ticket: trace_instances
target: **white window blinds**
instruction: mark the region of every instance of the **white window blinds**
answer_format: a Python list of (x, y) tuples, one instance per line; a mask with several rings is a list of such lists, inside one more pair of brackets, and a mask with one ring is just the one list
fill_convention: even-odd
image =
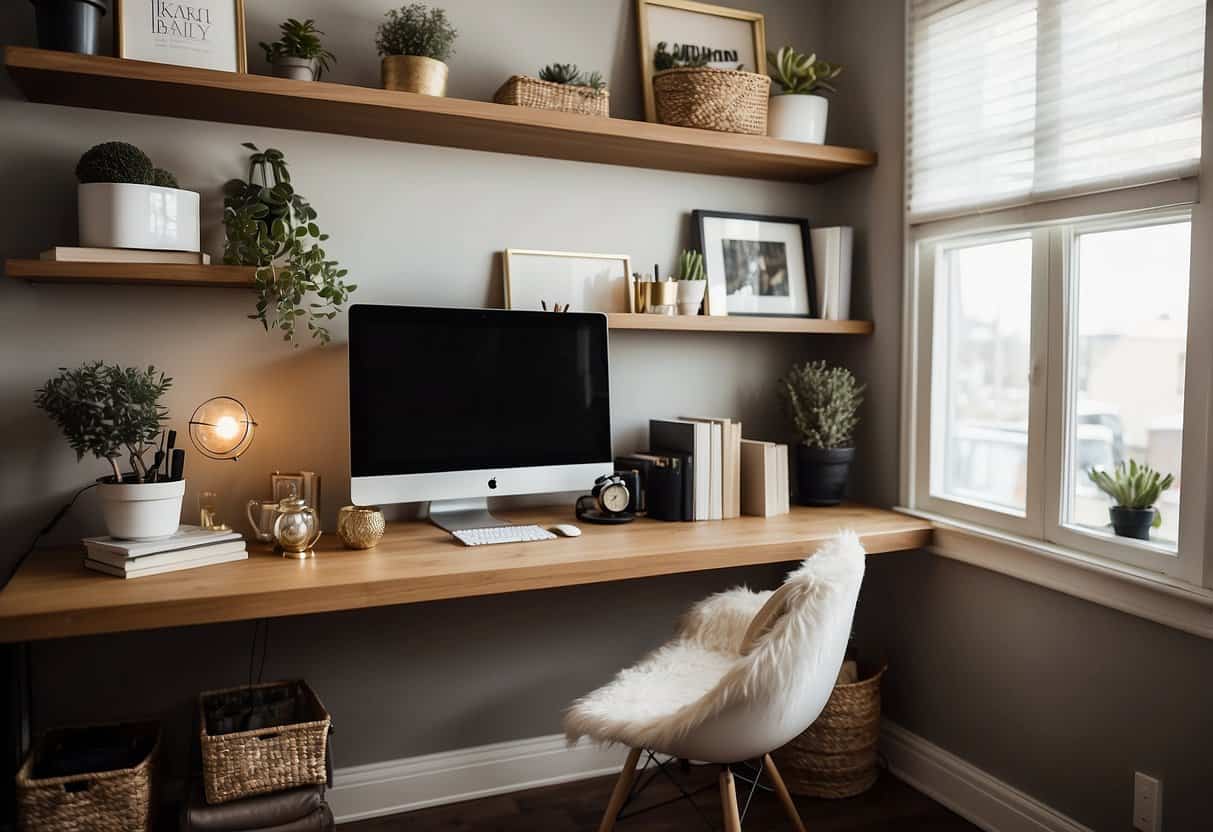
[(1205, 0), (911, 0), (909, 53), (908, 198), (911, 222), (1195, 175), (1200, 155)]

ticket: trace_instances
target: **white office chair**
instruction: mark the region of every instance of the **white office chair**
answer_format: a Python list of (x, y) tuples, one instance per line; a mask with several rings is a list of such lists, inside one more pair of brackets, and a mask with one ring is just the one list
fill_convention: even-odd
[(631, 748), (598, 831), (611, 831), (636, 782), (636, 767), (642, 752), (722, 765), (719, 780), (726, 832), (740, 832), (742, 822), (731, 765), (758, 760), (750, 794), (764, 769), (796, 829), (804, 831), (803, 823), (769, 753), (799, 735), (818, 717), (832, 691), (844, 656), (864, 569), (864, 551), (855, 534), (845, 531), (803, 562), (777, 591), (756, 593), (740, 588), (717, 594), (695, 605), (684, 619), (675, 638), (637, 664), (620, 672), (611, 682), (575, 702), (565, 716), (565, 731), (571, 743), (584, 736), (603, 744), (624, 744)]

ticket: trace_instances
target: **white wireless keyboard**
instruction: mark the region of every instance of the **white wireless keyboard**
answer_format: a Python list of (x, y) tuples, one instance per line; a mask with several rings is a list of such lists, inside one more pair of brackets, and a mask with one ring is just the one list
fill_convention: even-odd
[(475, 546), (504, 543), (531, 542), (554, 539), (556, 535), (537, 525), (511, 525), (501, 527), (481, 528), (452, 531), (453, 536), (467, 546)]

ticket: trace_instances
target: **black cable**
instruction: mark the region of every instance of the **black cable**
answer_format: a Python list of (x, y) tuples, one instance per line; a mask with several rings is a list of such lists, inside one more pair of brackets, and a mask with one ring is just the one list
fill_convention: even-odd
[(82, 494), (98, 485), (98, 483), (94, 482), (76, 491), (69, 502), (59, 509), (47, 525), (36, 534), (28, 547), (15, 562), (0, 585), (0, 592), (6, 587), (24, 562), (34, 551), (42, 537), (49, 533), (62, 519), (74, 505), (77, 500)]

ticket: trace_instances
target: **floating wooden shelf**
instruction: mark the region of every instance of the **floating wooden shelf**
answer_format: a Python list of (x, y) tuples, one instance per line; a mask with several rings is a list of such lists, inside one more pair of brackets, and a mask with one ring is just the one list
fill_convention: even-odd
[(184, 286), (252, 289), (254, 268), (240, 266), (131, 263), (68, 262), (28, 259), (10, 259), (5, 261), (5, 272), (8, 277), (33, 282)]
[(876, 164), (876, 155), (870, 151), (692, 129), (628, 120), (603, 118), (322, 82), (307, 82), (21, 47), (6, 47), (3, 63), (29, 100), (44, 103), (339, 134), (504, 153), (645, 168), (762, 179), (815, 182)]
[(609, 315), (609, 327), (615, 330), (638, 330), (684, 332), (740, 332), (759, 333), (867, 335), (873, 333), (874, 325), (869, 321), (833, 320), (787, 317), (735, 316), (671, 316), (644, 314), (613, 313)]

